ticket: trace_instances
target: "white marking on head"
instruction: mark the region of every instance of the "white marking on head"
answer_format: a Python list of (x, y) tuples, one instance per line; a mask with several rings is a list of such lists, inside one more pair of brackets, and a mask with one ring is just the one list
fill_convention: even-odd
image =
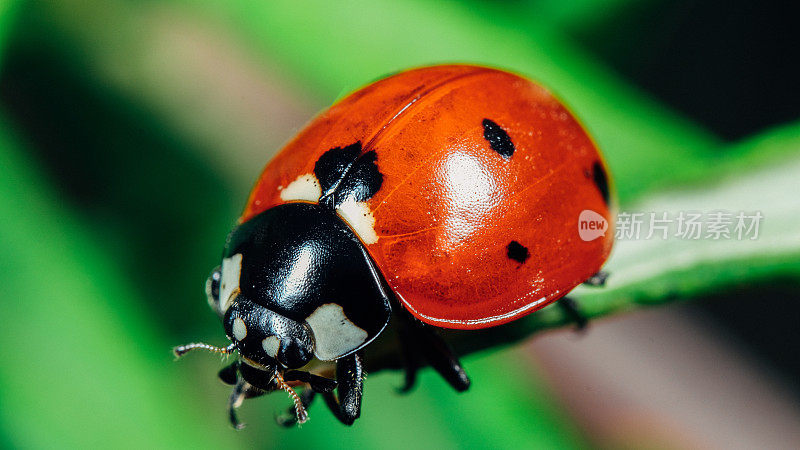
[(312, 174), (301, 175), (287, 186), (283, 188), (279, 188), (281, 199), (285, 201), (294, 201), (298, 200), (315, 202), (318, 201), (321, 196), (321, 186), (316, 177)]
[(333, 360), (359, 347), (368, 340), (368, 333), (356, 325), (347, 318), (341, 306), (334, 303), (328, 303), (317, 308), (306, 320), (314, 334), (316, 344), (315, 349), (315, 355), (319, 360), (328, 361)]
[(262, 340), (262, 346), (264, 350), (267, 354), (273, 358), (276, 358), (280, 345), (280, 341), (277, 336), (269, 336)]
[(237, 317), (234, 321), (232, 328), (233, 334), (236, 340), (241, 342), (247, 335), (247, 329), (243, 319)]
[(223, 259), (221, 273), (220, 294), (220, 310), (224, 313), (228, 308), (232, 300), (231, 296), (235, 290), (239, 289), (242, 258), (242, 254), (238, 253), (228, 258)]
[(378, 236), (375, 231), (375, 219), (367, 203), (348, 200), (338, 206), (337, 211), (339, 215), (355, 232), (360, 239), (366, 244), (373, 244), (378, 241)]

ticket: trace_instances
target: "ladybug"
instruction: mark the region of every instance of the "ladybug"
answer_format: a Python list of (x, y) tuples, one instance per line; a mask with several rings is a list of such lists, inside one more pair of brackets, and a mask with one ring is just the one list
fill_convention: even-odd
[[(316, 394), (322, 395), (337, 418), (349, 426), (360, 416), (364, 369), (363, 350), (393, 322), (408, 362), (406, 389), (411, 387), (419, 361), (427, 362), (459, 392), (468, 389), (471, 380), (436, 328), (468, 330), (499, 326), (535, 311), (559, 299), (581, 283), (599, 284), (604, 279), (600, 270), (611, 249), (613, 232), (588, 241), (578, 237), (579, 217), (584, 210), (594, 211), (611, 224), (610, 183), (603, 159), (587, 133), (565, 107), (545, 89), (521, 76), (490, 68), (466, 65), (444, 65), (416, 69), (393, 75), (354, 92), (317, 117), (268, 164), (255, 185), (236, 227), (228, 234), (220, 266), (213, 271), (206, 286), (209, 304), (222, 320), (230, 345), (222, 348), (196, 342), (175, 348), (177, 356), (198, 348), (224, 354), (238, 353), (238, 360), (220, 372), (220, 379), (234, 386), (228, 407), (231, 422), (238, 427), (235, 410), (245, 398), (285, 389), (294, 400), (295, 414), (281, 417), (286, 426), (307, 420), (306, 409)], [(299, 395), (292, 387), (303, 386)]]

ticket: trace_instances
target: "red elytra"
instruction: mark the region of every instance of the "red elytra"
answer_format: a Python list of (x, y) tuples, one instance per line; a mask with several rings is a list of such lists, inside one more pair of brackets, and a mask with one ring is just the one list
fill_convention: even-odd
[[(613, 231), (588, 242), (579, 238), (579, 214), (587, 209), (602, 215), (612, 226), (605, 166), (596, 146), (570, 112), (545, 89), (520, 76), (494, 69), (464, 65), (446, 65), (410, 70), (379, 81), (350, 94), (314, 119), (266, 167), (252, 191), (240, 222), (283, 202), (279, 192), (303, 174), (313, 174), (316, 161), (326, 151), (361, 141), (364, 152), (375, 150), (383, 182), (377, 193), (366, 202), (374, 220), (375, 241), (364, 244), (399, 301), (419, 320), (443, 328), (470, 329), (485, 328), (509, 322), (554, 302), (601, 269), (613, 245)], [(512, 146), (494, 150), (486, 120), (510, 137)]]

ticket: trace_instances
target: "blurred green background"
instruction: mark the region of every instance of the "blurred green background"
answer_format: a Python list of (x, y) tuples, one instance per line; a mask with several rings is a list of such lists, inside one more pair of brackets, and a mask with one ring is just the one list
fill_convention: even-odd
[[(690, 430), (679, 419), (712, 417), (744, 434), (735, 440), (741, 444), (763, 432), (780, 443), (799, 443), (800, 313), (800, 201), (800, 136), (797, 49), (792, 12), (756, 2), (619, 0), (391, 1), (28, 1), (0, 0), (0, 265), (6, 274), (0, 342), (9, 354), (0, 368), (0, 448), (136, 447), (445, 448), (722, 447), (716, 429)], [(660, 420), (616, 421), (620, 404), (603, 400), (603, 380), (616, 377), (579, 364), (564, 372), (553, 371), (559, 351), (578, 355), (595, 344), (624, 348), (638, 363), (612, 362), (617, 373), (658, 380), (642, 364), (652, 353), (636, 354), (639, 341), (613, 338), (611, 324), (601, 320), (585, 340), (566, 334), (569, 345), (543, 344), (485, 350), (463, 358), (474, 387), (460, 396), (428, 370), (413, 395), (399, 397), (400, 373), (375, 373), (366, 382), (363, 416), (352, 429), (339, 425), (320, 403), (310, 409), (311, 420), (300, 429), (280, 430), (271, 417), (290, 405), (281, 394), (246, 403), (240, 415), (250, 426), (241, 433), (227, 427), (224, 406), (229, 390), (214, 378), (221, 361), (196, 354), (174, 363), (170, 347), (193, 340), (223, 344), (222, 328), (205, 304), (202, 287), (259, 171), (272, 155), (318, 111), (346, 93), (381, 76), (409, 67), (448, 62), (487, 64), (516, 71), (539, 81), (561, 97), (584, 123), (608, 159), (623, 208), (763, 210), (765, 219), (760, 240), (739, 244), (729, 242), (653, 243), (637, 248), (620, 244), (608, 265), (613, 274), (607, 290), (576, 292), (591, 317), (665, 302), (677, 313), (655, 321), (663, 325), (678, 316), (715, 331), (711, 338), (699, 331), (687, 341), (671, 340), (680, 328), (654, 329), (636, 338), (662, 343), (661, 351), (698, 355), (710, 347), (748, 362), (698, 372), (715, 386), (742, 376), (740, 385), (775, 395), (757, 410), (763, 421), (747, 420), (748, 408), (678, 409), (659, 403), (651, 387), (630, 386), (627, 395), (641, 399)], [(556, 310), (546, 310), (517, 324), (513, 340), (564, 322)], [(681, 396), (703, 398), (705, 390), (675, 382)], [(686, 298), (703, 300), (691, 307), (673, 305)], [(673, 377), (694, 373), (690, 362)]]

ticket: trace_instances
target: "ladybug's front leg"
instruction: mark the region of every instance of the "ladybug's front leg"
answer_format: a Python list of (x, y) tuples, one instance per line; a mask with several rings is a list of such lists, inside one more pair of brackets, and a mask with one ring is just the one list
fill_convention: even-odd
[(246, 392), (249, 385), (247, 382), (240, 378), (234, 386), (228, 401), (227, 408), (229, 420), (230, 424), (237, 430), (241, 429), (245, 426), (241, 423), (240, 423), (237, 417), (236, 411), (241, 405), (246, 396)]
[(239, 370), (240, 362), (236, 361), (231, 364), (225, 367), (218, 372), (218, 378), (224, 383), (232, 386), (236, 384), (239, 378)]
[(219, 371), (218, 376), (220, 380), (227, 384), (234, 386), (228, 401), (227, 407), (229, 420), (232, 426), (236, 429), (241, 429), (245, 426), (239, 422), (237, 416), (236, 411), (245, 399), (258, 397), (265, 394), (267, 390), (266, 386), (272, 380), (267, 378), (261, 379), (260, 372), (253, 369), (248, 370), (257, 376), (251, 375), (251, 379), (262, 387), (255, 386), (247, 381), (239, 375), (242, 365), (238, 360)]
[(284, 379), (287, 381), (298, 381), (308, 383), (311, 389), (312, 390), (319, 393), (332, 392), (336, 387), (338, 383), (334, 380), (307, 372), (301, 371), (291, 370), (284, 373)]
[(361, 351), (337, 360), (336, 371), (337, 393), (329, 392), (323, 394), (328, 406), (336, 417), (345, 425), (352, 425), (356, 419), (360, 416), (361, 405), (361, 401), (363, 393), (363, 381), (364, 377), (363, 364)]

